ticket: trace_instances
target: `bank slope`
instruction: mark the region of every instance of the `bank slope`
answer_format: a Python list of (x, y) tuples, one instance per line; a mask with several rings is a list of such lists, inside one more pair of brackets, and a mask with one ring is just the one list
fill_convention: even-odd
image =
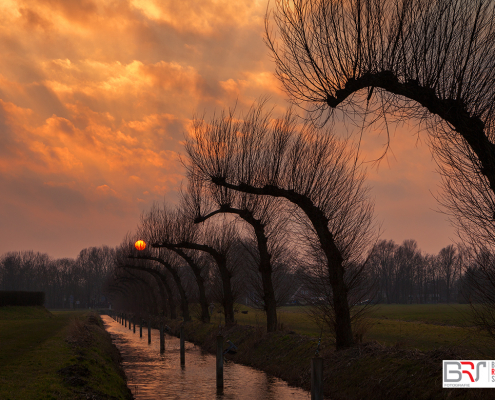
[(0, 399), (73, 399), (88, 398), (111, 399), (131, 399), (132, 395), (126, 385), (125, 377), (119, 364), (120, 356), (116, 348), (112, 345), (110, 336), (103, 330), (100, 319), (94, 314), (75, 312), (58, 312), (50, 313), (45, 309), (37, 307), (15, 307), (18, 309), (0, 307)]

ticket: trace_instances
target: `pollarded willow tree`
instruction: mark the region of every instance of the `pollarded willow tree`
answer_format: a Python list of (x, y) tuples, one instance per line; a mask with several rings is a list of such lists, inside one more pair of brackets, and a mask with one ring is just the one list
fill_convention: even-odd
[[(166, 241), (169, 243), (175, 243), (183, 239), (185, 231), (191, 235), (191, 230), (186, 228), (193, 223), (181, 217), (180, 213), (170, 210), (165, 207), (161, 208), (155, 203), (148, 212), (142, 215), (141, 224), (138, 230), (138, 236), (147, 240), (149, 244), (154, 244), (160, 241)], [(203, 269), (201, 264), (196, 256), (187, 252), (179, 247), (156, 246), (159, 253), (163, 256), (168, 254), (168, 257), (177, 257), (188, 265), (194, 276), (198, 289), (198, 296), (201, 309), (201, 320), (204, 322), (209, 322), (208, 305), (205, 290), (205, 278), (203, 275)], [(183, 298), (187, 298), (187, 294), (185, 290), (181, 290), (181, 297), (183, 292)], [(148, 247), (148, 252), (153, 251)], [(149, 257), (144, 252), (143, 256)]]
[[(169, 282), (173, 282), (176, 286), (180, 299), (180, 303), (184, 318), (189, 318), (188, 302), (186, 293), (177, 266), (168, 258), (162, 254), (157, 253), (153, 254), (148, 250), (144, 252), (137, 251), (134, 246), (135, 239), (133, 239), (127, 234), (125, 238), (116, 251), (115, 262), (115, 267), (128, 270), (141, 271), (151, 275), (156, 281), (162, 301), (162, 308), (168, 312), (168, 316), (172, 319), (177, 319), (177, 312), (175, 303), (174, 294)], [(139, 237), (147, 238), (141, 234)]]
[(186, 142), (186, 151), (189, 157), (189, 173), (208, 184), (212, 183), (229, 189), (251, 194), (285, 199), (299, 208), (320, 246), (326, 260), (327, 278), (332, 289), (331, 301), (334, 312), (334, 328), (337, 348), (347, 347), (353, 344), (350, 310), (348, 302), (348, 286), (345, 278), (346, 268), (353, 263), (358, 263), (373, 238), (373, 205), (367, 197), (367, 189), (364, 184), (364, 172), (356, 164), (356, 153), (348, 149), (347, 142), (339, 140), (329, 132), (324, 132), (310, 123), (298, 128), (296, 115), (289, 109), (284, 118), (270, 121), (269, 113), (264, 112), (262, 104), (254, 107), (243, 118), (237, 117), (232, 112), (215, 117), (207, 123), (204, 119), (195, 120), (193, 134)]
[[(495, 211), (495, 147), (494, 143), (495, 81), (495, 2), (488, 0), (277, 0), (273, 18), (279, 34), (272, 33), (269, 14), (266, 21), (266, 41), (272, 52), (276, 65), (276, 74), (292, 101), (318, 113), (351, 105), (356, 108), (361, 97), (354, 95), (362, 89), (368, 89), (368, 101), (374, 94), (404, 116), (427, 118), (434, 138), (433, 145), (450, 199), (445, 201), (448, 209), (457, 219), (464, 230), (473, 219), (478, 221), (488, 218), (493, 226)], [(468, 206), (481, 201), (474, 211)]]
[[(220, 214), (228, 214), (233, 215), (243, 222), (249, 236), (256, 244), (257, 252), (251, 255), (258, 267), (258, 271), (261, 278), (261, 286), (260, 295), (266, 315), (268, 332), (273, 332), (277, 330), (277, 309), (278, 305), (277, 298), (284, 298), (278, 295), (283, 291), (274, 276), (278, 276), (283, 263), (290, 260), (291, 251), (287, 246), (287, 236), (286, 221), (289, 216), (287, 208), (278, 199), (236, 191), (211, 183), (207, 184), (196, 179), (196, 174), (190, 173), (188, 191), (183, 193), (183, 208), (187, 208), (191, 217), (195, 223), (200, 223)], [(253, 287), (257, 288), (255, 279)]]
[[(233, 225), (227, 222), (221, 223), (206, 223), (201, 226), (196, 225), (186, 212), (179, 207), (174, 210), (167, 208), (165, 204), (163, 208), (154, 207), (142, 221), (151, 226), (150, 230), (154, 234), (149, 239), (152, 248), (173, 252), (185, 260), (190, 267), (194, 269), (187, 259), (182, 256), (188, 251), (205, 254), (209, 256), (215, 263), (220, 283), (217, 293), (217, 300), (223, 305), (225, 316), (225, 324), (235, 324), (234, 311), (234, 303), (239, 294), (240, 282), (237, 281), (236, 266), (231, 260), (232, 256), (231, 252), (232, 246), (237, 240), (237, 233)], [(199, 290), (203, 290), (203, 294), (200, 293), (200, 300), (203, 314), (208, 313), (206, 300), (203, 282), (200, 278), (201, 271), (194, 271)]]
[[(292, 101), (318, 113), (349, 105), (357, 106), (355, 93), (368, 88), (368, 101), (374, 93), (402, 113), (426, 118), (430, 114), (440, 117), (435, 123), (445, 122), (441, 135), (444, 141), (457, 141), (459, 134), (476, 155), (477, 161), (473, 166), (488, 180), (491, 190), (495, 192), (495, 148), (494, 142), (495, 83), (495, 3), (491, 0), (276, 0), (275, 11), (266, 18), (266, 41), (276, 62), (276, 74)], [(273, 33), (270, 18), (275, 22), (278, 34)]]
[(122, 268), (116, 268), (108, 276), (105, 284), (107, 295), (111, 296), (116, 302), (115, 309), (133, 310), (137, 314), (141, 314), (146, 313), (155, 315), (159, 313), (159, 304), (158, 297), (155, 292), (155, 288), (152, 281), (150, 280), (151, 276), (147, 273), (142, 271), (133, 271)]

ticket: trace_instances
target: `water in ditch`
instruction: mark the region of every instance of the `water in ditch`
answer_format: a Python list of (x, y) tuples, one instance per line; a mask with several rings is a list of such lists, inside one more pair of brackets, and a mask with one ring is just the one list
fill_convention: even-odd
[(178, 338), (167, 335), (165, 341), (165, 354), (159, 354), (159, 331), (152, 328), (152, 340), (149, 346), (147, 328), (143, 329), (143, 338), (139, 334), (139, 326), (136, 327), (136, 333), (118, 323), (108, 316), (102, 316), (106, 330), (111, 334), (114, 343), (118, 348), (123, 358), (123, 365), (128, 381), (128, 385), (136, 400), (147, 399), (206, 399), (229, 400), (239, 399), (254, 400), (306, 400), (311, 398), (310, 393), (299, 388), (292, 387), (282, 380), (269, 376), (261, 371), (225, 360), (224, 366), (224, 388), (223, 393), (218, 393), (216, 387), (215, 356), (204, 352), (192, 343), (186, 342), (185, 365), (182, 369), (180, 363), (180, 344)]

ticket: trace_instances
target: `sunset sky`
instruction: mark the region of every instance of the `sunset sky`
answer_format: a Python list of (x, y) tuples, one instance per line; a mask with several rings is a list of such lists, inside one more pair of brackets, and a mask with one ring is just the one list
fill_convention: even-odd
[[(45, 252), (54, 257), (75, 257), (84, 247), (119, 244), (126, 232), (135, 230), (141, 212), (149, 207), (153, 201), (174, 200), (184, 173), (177, 156), (184, 151), (181, 144), (194, 113), (212, 115), (212, 111), (238, 104), (238, 110), (245, 110), (260, 96), (270, 96), (269, 104), (280, 111), (287, 106), (286, 97), (273, 74), (274, 66), (263, 40), (266, 0), (1, 0), (0, 6), (0, 255), (8, 251), (29, 250)], [(413, 237), (424, 252), (436, 253), (456, 237), (445, 216), (433, 210), (439, 208), (431, 193), (438, 192), (438, 177), (424, 136), (418, 143), (417, 128), (401, 126), (393, 136), (387, 158), (377, 168), (369, 163), (368, 176), (376, 202), (376, 217), (382, 223), (383, 237), (399, 242)], [(369, 161), (382, 151), (387, 136), (375, 130), (367, 133), (362, 148)]]

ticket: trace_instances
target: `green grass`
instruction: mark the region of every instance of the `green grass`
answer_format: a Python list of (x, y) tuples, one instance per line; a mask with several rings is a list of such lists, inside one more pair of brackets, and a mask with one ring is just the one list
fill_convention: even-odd
[[(495, 355), (495, 343), (482, 333), (478, 332), (470, 326), (469, 311), (469, 305), (451, 304), (441, 304), (393, 305), (377, 305), (372, 308), (366, 321), (367, 329), (364, 335), (364, 341), (370, 341), (375, 340), (385, 345), (424, 350), (432, 350), (442, 347), (464, 348), (477, 354)], [(284, 329), (292, 330), (297, 333), (313, 337), (319, 337), (321, 330), (307, 313), (308, 309), (305, 305), (304, 306), (282, 307), (278, 309), (278, 320)], [(240, 305), (236, 307), (241, 311), (248, 311), (248, 314), (236, 313), (236, 319), (239, 324), (266, 327), (265, 314), (261, 311)], [(211, 322), (217, 322), (222, 315), (215, 314)]]
[(366, 336), (368, 340), (376, 340), (387, 345), (397, 345), (416, 348), (423, 350), (431, 350), (441, 347), (460, 347), (481, 353), (486, 352), (492, 355), (495, 351), (495, 344), (485, 335), (475, 330), (470, 322), (469, 305), (451, 304), (421, 304), (419, 305), (378, 305), (372, 309), (368, 320), (370, 327)]
[[(307, 314), (307, 307), (301, 306), (295, 307), (282, 307), (278, 309), (277, 313), (279, 325), (284, 329), (293, 330), (298, 333), (310, 336), (317, 336), (320, 334), (320, 330)], [(266, 328), (266, 316), (263, 311), (242, 305), (236, 305), (236, 309), (240, 311), (235, 314), (235, 318), (238, 324), (245, 325), (249, 325)], [(214, 313), (211, 322), (218, 324), (223, 321), (223, 314)], [(247, 314), (243, 314), (241, 311), (247, 311)]]
[(70, 391), (64, 387), (61, 377), (56, 373), (72, 356), (70, 349), (64, 341), (66, 328), (71, 316), (67, 314), (54, 315), (42, 318), (43, 313), (38, 308), (34, 309), (30, 307), (17, 307), (17, 311), (10, 307), (0, 311), (0, 350), (0, 399), (43, 399), (70, 398)]
[(93, 378), (89, 380), (91, 389), (123, 399), (122, 386), (125, 382), (116, 370), (116, 362), (107, 355), (112, 352), (110, 341), (105, 339), (103, 330), (92, 332), (91, 346), (76, 352), (66, 341), (68, 334), (73, 333), (75, 325), (83, 326), (87, 313), (68, 311), (51, 313), (40, 307), (0, 307), (0, 399), (74, 399), (79, 397), (70, 386), (66, 384), (58, 371), (65, 366), (76, 364), (87, 364)]
[(371, 326), (368, 332), (365, 336), (365, 340), (375, 340), (386, 345), (396, 345), (409, 348), (416, 348), (422, 350), (433, 350), (440, 347), (453, 347), (457, 348), (461, 347), (479, 352), (486, 351), (492, 354), (495, 350), (495, 344), (490, 341), (488, 337), (478, 332), (471, 328), (467, 328), (429, 324), (418, 322), (410, 322), (395, 320), (371, 319)]
[(372, 308), (371, 313), (372, 317), (380, 319), (387, 319), (426, 323), (430, 324), (445, 325), (463, 327), (470, 325), (469, 305), (465, 304), (420, 304), (402, 305), (393, 304), (389, 305), (377, 305)]
[(11, 306), (4, 306), (0, 308), (0, 321), (5, 320), (12, 320), (35, 319), (41, 319), (52, 318), (53, 314), (51, 313), (43, 307), (33, 307)]

